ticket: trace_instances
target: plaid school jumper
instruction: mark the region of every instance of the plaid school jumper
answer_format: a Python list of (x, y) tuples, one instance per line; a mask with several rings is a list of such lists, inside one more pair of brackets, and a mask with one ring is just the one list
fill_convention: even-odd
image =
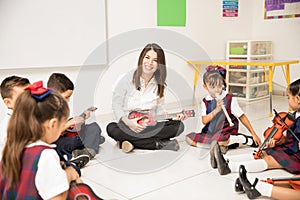
[[(298, 146), (298, 142), (290, 132), (291, 131), (287, 131), (286, 139), (285, 143), (279, 146), (275, 146), (274, 148), (269, 148), (265, 150), (267, 154), (271, 156), (285, 169), (291, 173), (296, 174), (300, 173), (300, 152)], [(300, 138), (300, 117), (298, 117), (295, 121), (291, 128), (298, 138)]]
[(40, 158), (41, 152), (45, 149), (51, 149), (51, 147), (50, 147), (39, 145), (40, 146), (36, 146), (28, 148), (27, 148), (23, 151), (22, 160), (22, 165), (20, 178), (19, 182), (16, 187), (12, 188), (7, 188), (8, 181), (2, 178), (2, 168), (0, 168), (0, 174), (1, 178), (0, 187), (0, 199), (5, 199), (9, 200), (16, 199), (33, 200), (38, 199), (42, 199), (38, 193), (37, 189), (35, 185), (35, 178), (37, 170), (37, 166)]
[[(229, 115), (231, 119), (234, 124), (231, 128), (229, 125), (229, 123), (225, 116), (224, 112), (222, 110), (207, 124), (204, 127), (200, 133), (196, 133), (194, 132), (187, 134), (187, 138), (188, 137), (194, 141), (200, 143), (210, 144), (213, 140), (220, 141), (225, 141), (229, 139), (230, 135), (236, 135), (238, 132), (239, 126), (239, 122), (237, 118), (232, 114), (231, 109), (232, 96), (231, 94), (227, 94), (224, 98), (224, 104)], [(204, 97), (203, 102), (205, 103), (206, 109), (206, 113), (207, 115), (215, 109), (216, 105), (215, 100), (208, 101)]]

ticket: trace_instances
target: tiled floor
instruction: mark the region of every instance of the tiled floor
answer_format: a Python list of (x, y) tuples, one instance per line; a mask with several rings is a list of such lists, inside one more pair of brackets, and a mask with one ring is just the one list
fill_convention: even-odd
[[(185, 126), (185, 131), (178, 139), (181, 145), (181, 149), (177, 152), (169, 151), (148, 151), (136, 150), (132, 153), (126, 154), (116, 147), (115, 142), (109, 138), (105, 132), (106, 123), (101, 124), (106, 141), (101, 147), (100, 153), (86, 167), (82, 169), (82, 177), (85, 182), (89, 184), (98, 195), (105, 199), (136, 200), (152, 200), (169, 199), (176, 200), (223, 199), (247, 199), (246, 194), (237, 194), (234, 190), (234, 182), (238, 175), (235, 172), (221, 177), (216, 170), (211, 168), (208, 155), (209, 149), (189, 147), (184, 140), (184, 136), (190, 132), (200, 128), (198, 121), (200, 116), (184, 120)], [(258, 135), (261, 136), (268, 126), (273, 125), (269, 116), (269, 100), (265, 99), (259, 101), (247, 103), (240, 101), (240, 105), (247, 115)], [(270, 170), (262, 173), (256, 173), (248, 174), (249, 177), (257, 177), (261, 178), (287, 176), (288, 173), (282, 170)], [(274, 108), (278, 111), (288, 111), (287, 98), (282, 96), (273, 96), (273, 102)], [(254, 149), (244, 147), (237, 150), (230, 150), (227, 154), (231, 155), (236, 154), (251, 153)], [(240, 132), (247, 133), (246, 129), (241, 124)]]

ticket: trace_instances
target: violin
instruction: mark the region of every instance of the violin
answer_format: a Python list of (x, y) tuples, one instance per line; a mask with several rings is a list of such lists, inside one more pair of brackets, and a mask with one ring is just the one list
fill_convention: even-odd
[(290, 130), (295, 137), (295, 135), (290, 128), (290, 126), (294, 123), (295, 119), (294, 115), (288, 112), (283, 112), (277, 113), (277, 112), (274, 108), (275, 116), (272, 121), (273, 123), (273, 125), (272, 126), (267, 128), (264, 132), (264, 137), (265, 139), (261, 146), (259, 147), (258, 151), (254, 154), (254, 158), (257, 159), (263, 158), (262, 157), (262, 151), (264, 148), (267, 142), (272, 138), (276, 141), (275, 144), (280, 144), (284, 138), (284, 137), (283, 133), (287, 130)]
[(278, 178), (273, 179), (269, 178), (266, 179), (268, 180), (262, 180), (260, 181), (266, 182), (272, 184), (274, 184), (278, 182), (288, 182), (292, 188), (294, 188), (296, 190), (300, 190), (300, 176), (294, 176), (294, 177)]

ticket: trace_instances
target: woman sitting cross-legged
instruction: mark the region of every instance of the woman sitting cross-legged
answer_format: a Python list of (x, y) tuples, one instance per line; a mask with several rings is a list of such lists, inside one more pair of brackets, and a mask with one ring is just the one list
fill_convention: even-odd
[(127, 153), (131, 151), (135, 148), (144, 149), (157, 150), (162, 149), (175, 151), (179, 150), (179, 144), (177, 140), (173, 138), (181, 134), (184, 129), (184, 125), (181, 121), (185, 118), (183, 114), (179, 114), (175, 117), (166, 121), (158, 121), (155, 125), (147, 126), (147, 120), (144, 116), (134, 117), (127, 116), (133, 111), (138, 111), (145, 112), (146, 110), (152, 112), (154, 116), (166, 114), (163, 108), (166, 85), (166, 78), (167, 74), (165, 56), (163, 49), (158, 45), (153, 43), (151, 44), (147, 44), (140, 54), (137, 67), (134, 72), (129, 72), (121, 77), (115, 87), (113, 93), (113, 111), (118, 122), (110, 122), (107, 127), (107, 132), (110, 137), (114, 139), (122, 150)]

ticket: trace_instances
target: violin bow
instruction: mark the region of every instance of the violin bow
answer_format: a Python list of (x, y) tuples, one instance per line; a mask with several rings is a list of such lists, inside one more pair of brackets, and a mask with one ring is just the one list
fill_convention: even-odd
[(297, 136), (286, 123), (283, 119), (274, 108), (273, 110), (276, 116), (278, 116), (281, 122), (283, 122), (288, 129), (298, 142), (300, 142), (300, 140)]

